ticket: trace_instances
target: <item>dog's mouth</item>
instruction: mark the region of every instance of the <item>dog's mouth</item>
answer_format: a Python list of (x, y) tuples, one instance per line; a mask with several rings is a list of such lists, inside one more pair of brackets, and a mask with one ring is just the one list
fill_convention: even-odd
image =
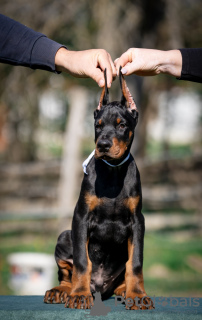
[(114, 158), (110, 155), (109, 154), (108, 152), (100, 152), (98, 149), (97, 154), (95, 151), (95, 155), (97, 155), (97, 159), (100, 158), (98, 159), (109, 160)]
[(96, 159), (100, 159), (111, 162), (121, 159), (122, 159), (123, 155), (122, 153), (116, 154), (112, 154), (110, 151), (106, 152), (101, 152), (97, 149), (95, 149), (95, 153), (94, 155)]
[(95, 155), (94, 155), (96, 159), (102, 159), (108, 161), (115, 159), (111, 156), (107, 154), (109, 153), (107, 152), (100, 152), (100, 151), (96, 149), (95, 151)]

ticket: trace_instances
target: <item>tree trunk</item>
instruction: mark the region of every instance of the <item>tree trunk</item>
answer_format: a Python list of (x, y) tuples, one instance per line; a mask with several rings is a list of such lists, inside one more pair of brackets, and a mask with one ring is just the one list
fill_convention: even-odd
[(78, 184), (78, 176), (81, 169), (81, 165), (79, 162), (80, 157), (81, 143), (85, 113), (87, 108), (88, 102), (88, 95), (86, 90), (82, 87), (75, 87), (69, 91), (68, 96), (70, 103), (70, 111), (68, 119), (68, 123), (64, 137), (64, 142), (63, 157), (61, 165), (59, 188), (59, 197), (58, 210), (60, 222), (60, 229), (64, 229), (64, 223), (67, 217), (70, 218), (72, 217), (74, 208), (76, 203), (76, 192)]

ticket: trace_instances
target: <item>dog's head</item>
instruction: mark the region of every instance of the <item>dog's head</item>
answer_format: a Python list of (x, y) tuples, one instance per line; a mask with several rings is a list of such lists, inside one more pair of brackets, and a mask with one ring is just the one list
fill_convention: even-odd
[(95, 123), (94, 122), (95, 130), (95, 144), (96, 142), (95, 157), (96, 159), (100, 158), (108, 161), (112, 160), (117, 160), (123, 158), (128, 154), (133, 140), (134, 134), (134, 130), (136, 126), (138, 119), (138, 110), (126, 84), (126, 82), (121, 72), (121, 67), (120, 69), (119, 76), (122, 93), (121, 101), (117, 101), (109, 102), (109, 94), (107, 86), (106, 69), (104, 73), (105, 77), (105, 86), (102, 91), (98, 107), (97, 108), (94, 113)]

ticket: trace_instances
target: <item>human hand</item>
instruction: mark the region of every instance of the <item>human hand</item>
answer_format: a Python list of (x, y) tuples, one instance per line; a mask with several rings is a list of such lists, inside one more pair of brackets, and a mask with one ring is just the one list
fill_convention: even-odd
[(116, 76), (116, 69), (112, 60), (110, 54), (103, 49), (93, 49), (82, 51), (70, 51), (63, 47), (57, 51), (55, 58), (56, 71), (63, 71), (68, 73), (76, 77), (82, 77), (80, 78), (90, 77), (96, 81), (100, 87), (103, 87), (105, 83), (104, 78), (104, 73), (105, 67), (107, 70), (107, 86), (110, 87), (113, 80)]
[(118, 74), (120, 65), (122, 68), (121, 73), (125, 75), (135, 74), (141, 76), (152, 76), (157, 75), (161, 73), (164, 73), (179, 77), (181, 76), (182, 64), (182, 58), (181, 54), (179, 50), (175, 50), (165, 51), (152, 49), (148, 49), (130, 48), (117, 59), (114, 62)]

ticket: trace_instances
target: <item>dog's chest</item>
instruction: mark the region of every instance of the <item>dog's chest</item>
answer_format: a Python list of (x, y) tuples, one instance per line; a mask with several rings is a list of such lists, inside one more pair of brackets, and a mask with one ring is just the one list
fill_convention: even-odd
[(111, 199), (103, 197), (98, 200), (99, 204), (89, 214), (88, 222), (89, 230), (90, 237), (96, 238), (98, 240), (112, 241), (116, 243), (120, 243), (124, 241), (128, 236), (130, 231), (131, 223), (131, 215), (129, 211), (125, 206), (123, 199), (115, 198), (116, 199)]
[(132, 222), (135, 212), (135, 208), (139, 202), (139, 197), (137, 197), (136, 186), (137, 181), (134, 177), (134, 173), (136, 169), (134, 162), (114, 169), (108, 168), (101, 160), (96, 162), (92, 162), (89, 171), (89, 175), (87, 176), (88, 182), (87, 192), (85, 192), (85, 199), (88, 209), (88, 228), (90, 236), (94, 237), (103, 241), (123, 242), (130, 235)]

